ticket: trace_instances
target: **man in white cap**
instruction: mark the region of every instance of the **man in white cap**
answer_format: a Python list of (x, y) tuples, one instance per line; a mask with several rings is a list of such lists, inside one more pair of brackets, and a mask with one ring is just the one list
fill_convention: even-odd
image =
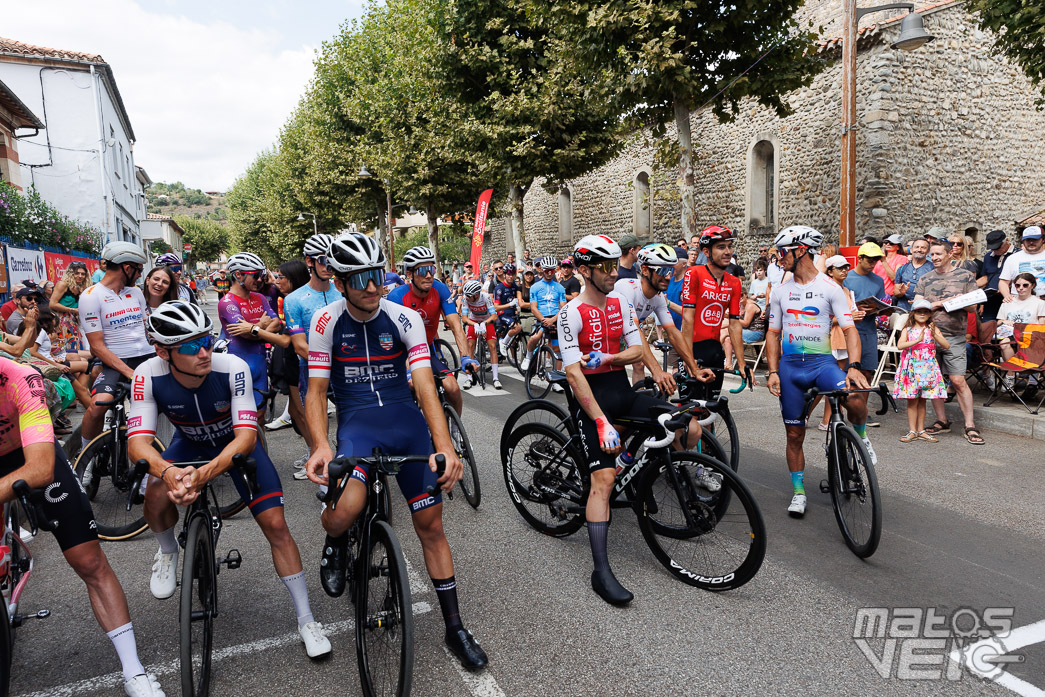
[(898, 268), (909, 261), (908, 257), (903, 254), (903, 236), (899, 234), (894, 234), (885, 238), (883, 245), (885, 258), (877, 262), (873, 269), (874, 273), (883, 279), (886, 295), (892, 298), (894, 289), (896, 273)]
[(999, 280), (998, 288), (1005, 302), (1011, 302), (1013, 297), (1010, 291), (1010, 282), (1020, 273), (1028, 272), (1032, 274), (1039, 280), (1035, 292), (1039, 297), (1045, 295), (1045, 246), (1043, 246), (1043, 230), (1041, 225), (1035, 225), (1024, 228), (1022, 235), (1023, 249), (1012, 254), (1006, 261)]

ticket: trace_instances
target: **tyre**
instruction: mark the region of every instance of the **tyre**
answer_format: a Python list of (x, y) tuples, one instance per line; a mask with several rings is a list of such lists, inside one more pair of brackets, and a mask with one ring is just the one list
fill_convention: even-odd
[(505, 358), (511, 366), (518, 370), (520, 366), (520, 344), (524, 345), (522, 351), (526, 351), (524, 347), (525, 343), (523, 335), (519, 334), (511, 338)]
[(829, 466), (828, 474), (829, 484), (836, 520), (847, 545), (856, 556), (866, 558), (874, 554), (879, 544), (882, 530), (882, 508), (877, 478), (870, 457), (862, 440), (856, 433), (847, 427), (842, 427), (835, 430), (835, 446), (840, 458), (835, 466)]
[[(117, 447), (113, 440), (113, 431), (109, 430), (100, 434), (83, 448), (74, 462), (74, 472), (88, 496), (98, 527), (97, 531), (100, 539), (110, 541), (131, 539), (145, 531), (147, 527), (140, 507), (133, 507), (129, 512), (126, 507), (132, 476), (132, 464), (126, 460), (126, 447)], [(112, 473), (113, 463), (116, 457), (113, 452), (114, 446), (118, 452), (123, 452), (125, 461), (119, 464), (121, 470), (115, 481)], [(116, 437), (126, 443), (126, 427), (120, 427)], [(154, 439), (154, 447), (161, 452), (166, 448), (160, 441)]]
[(589, 481), (578, 441), (564, 434), (553, 426), (538, 422), (528, 422), (518, 426), (507, 438), (505, 455), (502, 460), (505, 481), (511, 501), (527, 523), (544, 534), (559, 537), (570, 535), (578, 530), (584, 522), (584, 512), (589, 490)]
[(179, 616), (180, 628), (180, 648), (181, 692), (183, 696), (200, 697), (208, 695), (213, 641), (213, 620), (217, 613), (217, 595), (215, 557), (208, 519), (203, 515), (197, 515), (191, 521), (186, 538), (182, 568)]
[(368, 548), (355, 569), (360, 572), (355, 629), (358, 664), (364, 694), (368, 697), (406, 697), (411, 691), (414, 643), (412, 606), (406, 566), (399, 544), (391, 527), (383, 521), (376, 521), (370, 532)]
[(532, 358), (525, 377), (526, 392), (531, 399), (543, 399), (551, 389), (551, 383), (548, 379), (548, 373), (555, 370), (555, 354), (549, 346), (540, 346), (535, 352)]
[(476, 354), (475, 358), (479, 365), (475, 376), (481, 389), (485, 389), (486, 381), (486, 373), (489, 367), (490, 363), (488, 352), (488, 346), (484, 337), (478, 337), (476, 344)]
[(507, 459), (507, 440), (517, 424), (538, 421), (552, 426), (569, 436), (573, 425), (566, 411), (556, 403), (545, 400), (527, 400), (518, 406), (508, 417), (503, 425), (500, 441), (500, 454), (502, 462)]
[(281, 416), (288, 403), (289, 395), (284, 395), (280, 390), (276, 390), (274, 395), (270, 398), (266, 398), (263, 404), (265, 408), (265, 424), (270, 423)]
[(456, 351), (449, 342), (441, 338), (436, 338), (433, 343), (436, 353), (449, 370), (454, 371), (460, 369), (460, 361)]
[(7, 598), (0, 598), (0, 697), (8, 697), (10, 693), (10, 685), (13, 645), (13, 634), (10, 622), (7, 605)]
[[(766, 535), (762, 516), (750, 492), (737, 475), (725, 465), (702, 454), (690, 452), (671, 452), (671, 465), (664, 461), (654, 462), (640, 482), (638, 491), (639, 525), (644, 538), (656, 558), (675, 577), (686, 584), (715, 592), (737, 588), (750, 580), (762, 565), (766, 549)], [(721, 489), (714, 495), (700, 484), (700, 469), (711, 473), (720, 481)], [(715, 503), (728, 498), (727, 510), (717, 513)]]
[(463, 424), (460, 417), (451, 405), (444, 402), (443, 406), (455, 452), (464, 465), (463, 477), (460, 483), (461, 489), (468, 503), (474, 508), (478, 508), (481, 500), (481, 486), (475, 456)]
[(734, 420), (728, 409), (719, 414), (713, 425), (713, 434), (728, 455), (728, 459), (721, 459), (721, 461), (729, 465), (734, 472), (738, 472), (740, 456), (740, 442), (736, 425)]
[(66, 439), (62, 445), (64, 451), (70, 463), (74, 463), (81, 448), (82, 426), (78, 425)]
[(208, 483), (213, 491), (217, 501), (221, 517), (223, 519), (231, 518), (245, 508), (247, 504), (242, 499), (234, 484), (230, 475), (226, 473)]

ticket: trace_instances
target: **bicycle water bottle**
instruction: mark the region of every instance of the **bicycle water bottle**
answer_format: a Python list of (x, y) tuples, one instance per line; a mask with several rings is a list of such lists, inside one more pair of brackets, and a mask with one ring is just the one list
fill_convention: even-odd
[(625, 450), (616, 458), (616, 476), (618, 476), (628, 467), (634, 463), (634, 455)]

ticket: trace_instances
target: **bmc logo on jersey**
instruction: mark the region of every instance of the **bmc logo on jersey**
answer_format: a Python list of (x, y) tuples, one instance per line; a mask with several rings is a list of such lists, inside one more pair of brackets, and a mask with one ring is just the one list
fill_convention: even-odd
[(145, 393), (145, 376), (136, 374), (134, 377), (132, 392), (132, 401), (143, 401), (145, 398), (144, 391)]
[(245, 372), (239, 372), (234, 375), (234, 395), (238, 396), (245, 394)]
[(435, 502), (433, 497), (429, 495), (421, 499), (412, 501), (410, 505), (413, 512), (419, 511), (429, 506), (434, 505)]
[(324, 312), (318, 319), (316, 323), (316, 331), (321, 334), (324, 333), (326, 327), (332, 317), (328, 312)]
[(389, 333), (381, 333), (378, 338), (381, 348), (387, 351), (392, 349), (394, 343), (392, 335)]
[(211, 436), (221, 435), (228, 432), (232, 425), (232, 418), (226, 418), (214, 423), (194, 425), (181, 425), (178, 427), (180, 431), (190, 438), (207, 439)]

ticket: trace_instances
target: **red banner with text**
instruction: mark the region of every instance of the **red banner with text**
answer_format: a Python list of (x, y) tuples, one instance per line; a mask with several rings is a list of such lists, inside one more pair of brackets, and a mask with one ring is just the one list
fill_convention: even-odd
[(478, 274), (480, 271), (480, 267), (486, 220), (493, 189), (492, 188), (484, 191), (479, 198), (473, 230), (470, 260), (474, 273)]
[(72, 262), (77, 261), (84, 263), (87, 267), (89, 277), (99, 266), (99, 261), (96, 259), (80, 257), (64, 254), (44, 252), (47, 279), (55, 283), (59, 282), (67, 269)]

